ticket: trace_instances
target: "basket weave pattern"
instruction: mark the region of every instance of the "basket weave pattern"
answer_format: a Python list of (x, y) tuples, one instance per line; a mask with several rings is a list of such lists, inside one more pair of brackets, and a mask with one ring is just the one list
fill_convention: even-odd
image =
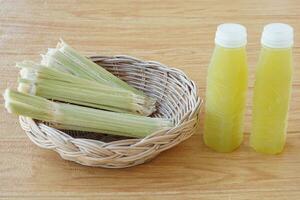
[(157, 62), (149, 61), (144, 61), (128, 56), (115, 56), (111, 57), (101, 56), (93, 56), (91, 59), (112, 73), (136, 88), (157, 99), (157, 111), (151, 116), (156, 117), (163, 117), (171, 119), (175, 126), (168, 130), (161, 130), (141, 139), (124, 138), (102, 134), (73, 131), (68, 131), (64, 132), (51, 127), (44, 123), (26, 117), (20, 116), (20, 124), (30, 139), (37, 145), (43, 148), (51, 149), (59, 153), (62, 158), (76, 162), (88, 166), (96, 166), (108, 168), (122, 168), (137, 165), (145, 162), (156, 156), (161, 152), (174, 146), (191, 136), (194, 132), (198, 123), (198, 113), (199, 115), (202, 100), (198, 97), (197, 90), (195, 83), (187, 78), (185, 74), (179, 70), (173, 68), (169, 68)]

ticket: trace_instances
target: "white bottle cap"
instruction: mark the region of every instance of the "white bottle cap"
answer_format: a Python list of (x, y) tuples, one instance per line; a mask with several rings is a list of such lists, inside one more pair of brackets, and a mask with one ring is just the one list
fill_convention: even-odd
[(215, 43), (223, 47), (230, 48), (237, 48), (245, 46), (247, 43), (247, 32), (245, 27), (239, 24), (230, 23), (226, 23), (218, 26), (216, 33), (215, 39)]
[(287, 24), (279, 23), (273, 23), (269, 24), (264, 27), (262, 35), (261, 40), (262, 45), (272, 48), (289, 48), (293, 46), (293, 28)]

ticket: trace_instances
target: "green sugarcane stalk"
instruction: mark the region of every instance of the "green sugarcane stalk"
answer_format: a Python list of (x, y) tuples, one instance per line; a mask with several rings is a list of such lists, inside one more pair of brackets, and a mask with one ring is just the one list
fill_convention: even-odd
[(18, 91), (33, 94), (44, 97), (48, 99), (56, 100), (66, 102), (97, 108), (119, 112), (126, 112), (139, 114), (147, 116), (155, 111), (155, 101), (151, 98), (147, 97), (143, 95), (139, 95), (127, 90), (112, 87), (92, 81), (74, 76), (70, 74), (59, 71), (55, 69), (43, 66), (30, 61), (25, 61), (17, 64), (17, 66), (21, 68)]
[(90, 80), (93, 80), (98, 82), (104, 84), (128, 90), (140, 95), (144, 95), (143, 92), (136, 89), (120, 79), (109, 72), (105, 69), (100, 66), (84, 56), (80, 55), (76, 50), (71, 47), (62, 40), (61, 40), (55, 49), (50, 48), (46, 54), (42, 55), (42, 59), (41, 63), (46, 66), (53, 67), (59, 70), (70, 73), (76, 76)]
[(158, 130), (171, 128), (172, 124), (168, 119), (158, 118), (152, 118), (143, 116), (139, 116), (125, 113), (118, 113), (106, 111), (69, 104), (53, 102), (42, 97), (37, 96), (6, 89), (4, 94), (5, 106), (8, 112), (24, 116), (43, 121), (51, 122), (55, 127), (55, 123), (59, 127), (66, 129), (84, 131), (90, 131), (102, 133), (107, 133), (115, 135), (134, 137), (138, 138), (142, 138)]

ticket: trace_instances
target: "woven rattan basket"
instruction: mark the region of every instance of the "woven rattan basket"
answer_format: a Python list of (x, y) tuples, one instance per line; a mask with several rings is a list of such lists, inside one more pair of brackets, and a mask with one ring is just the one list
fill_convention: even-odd
[(91, 59), (115, 75), (151, 96), (157, 98), (157, 111), (151, 116), (170, 118), (174, 123), (174, 127), (168, 130), (158, 131), (142, 139), (136, 139), (112, 136), (96, 133), (92, 133), (73, 131), (68, 131), (64, 132), (51, 127), (44, 123), (25, 117), (20, 116), (20, 122), (22, 127), (33, 142), (40, 147), (53, 150), (59, 153), (62, 158), (76, 162), (88, 166), (96, 166), (108, 168), (122, 168), (137, 165), (145, 162), (156, 156), (161, 152), (174, 146), (191, 136), (194, 132), (198, 123), (198, 117), (200, 110), (202, 100), (198, 97), (196, 85), (181, 71), (173, 68), (169, 68), (157, 62), (149, 61), (144, 61), (128, 56), (116, 56), (112, 57), (98, 56), (93, 56)]

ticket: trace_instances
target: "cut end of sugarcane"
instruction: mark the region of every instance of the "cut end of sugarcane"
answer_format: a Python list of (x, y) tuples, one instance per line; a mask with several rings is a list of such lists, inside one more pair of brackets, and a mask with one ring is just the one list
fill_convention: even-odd
[(42, 67), (41, 66), (31, 61), (25, 61), (17, 63), (17, 66), (21, 69), (19, 73), (20, 77), (19, 80), (18, 91), (23, 93), (34, 94), (36, 93), (36, 88), (34, 84), (32, 83), (36, 82), (37, 78), (37, 70)]
[(47, 56), (52, 56), (56, 54), (58, 50), (59, 49), (53, 48), (48, 48), (46, 55)]
[(142, 115), (147, 116), (151, 115), (152, 113), (156, 111), (156, 105), (155, 107), (156, 102), (153, 98), (145, 96), (135, 95), (137, 94), (132, 94), (135, 102), (135, 107), (137, 108), (137, 112)]
[(65, 50), (65, 48), (71, 48), (61, 37), (58, 43), (57, 42), (56, 49), (59, 51), (64, 52)]
[(40, 64), (48, 67), (52, 66), (53, 68), (52, 63), (53, 65), (53, 60), (49, 54), (48, 55), (48, 51), (46, 54), (41, 54), (41, 58), (42, 58), (40, 63), (42, 63)]
[(43, 54), (40, 54), (41, 58), (42, 58), (40, 63), (43, 65), (48, 66), (49, 64), (49, 59), (47, 59), (47, 56)]
[(151, 106), (145, 106), (145, 104), (136, 104), (135, 107), (137, 109), (137, 113), (144, 116), (148, 116), (155, 112), (156, 110), (155, 105)]
[(41, 65), (43, 65), (47, 67), (54, 68), (64, 72), (74, 74), (68, 68), (64, 67), (64, 66), (58, 59), (57, 61), (57, 57), (60, 53), (58, 49), (54, 48), (48, 48), (48, 52), (47, 50), (46, 54), (41, 54), (42, 59), (41, 60)]
[(145, 104), (147, 106), (151, 106), (155, 107), (155, 105), (157, 101), (155, 98), (151, 97), (145, 96), (146, 99)]
[(55, 55), (58, 51), (58, 49), (54, 48), (48, 48), (46, 54), (41, 54), (43, 61), (47, 61), (49, 56), (50, 57), (51, 57)]
[(11, 100), (10, 93), (10, 89), (6, 89), (4, 93), (3, 92), (3, 97), (5, 102), (5, 106), (6, 110), (10, 113), (12, 113), (12, 111), (10, 105)]
[(18, 85), (17, 91), (18, 90), (20, 92), (34, 95), (35, 93), (36, 95), (36, 87), (35, 85), (30, 83), (26, 83), (20, 82)]
[(57, 44), (56, 48), (58, 48), (58, 49), (63, 47), (63, 46), (67, 45), (65, 41), (61, 38), (60, 38), (58, 43)]
[(155, 113), (156, 108), (155, 110), (155, 107), (151, 108), (146, 108), (141, 106), (141, 110), (139, 112), (140, 115), (147, 116), (151, 115), (154, 111)]
[(36, 71), (34, 69), (26, 68), (22, 68), (19, 73), (21, 78), (34, 81), (36, 80)]
[(48, 67), (52, 65), (51, 58), (48, 54), (43, 55), (45, 54), (41, 54), (41, 58), (42, 58), (40, 63), (42, 63), (40, 64)]

